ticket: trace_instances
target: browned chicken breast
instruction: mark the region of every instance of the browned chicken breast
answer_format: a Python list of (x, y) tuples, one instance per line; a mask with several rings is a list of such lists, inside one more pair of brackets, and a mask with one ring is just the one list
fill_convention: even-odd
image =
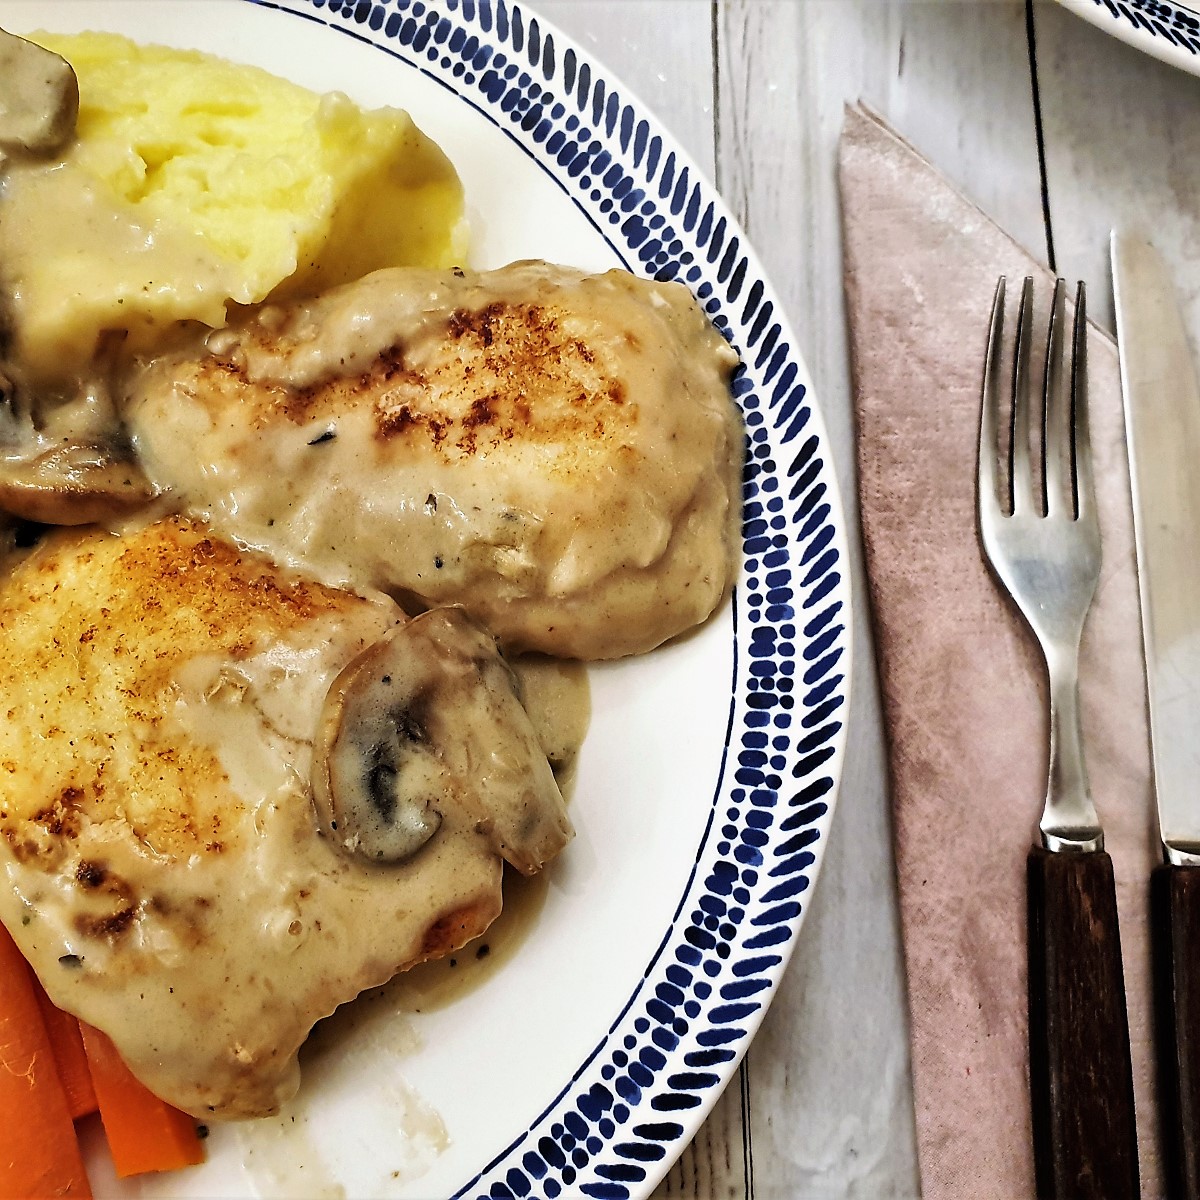
[(140, 460), (153, 482), (220, 530), (333, 582), (377, 587), (421, 605), (461, 603), (509, 647), (593, 660), (643, 652), (702, 621), (713, 611), (731, 582), (743, 435), (727, 382), (737, 358), (681, 285), (648, 282), (618, 271), (596, 276), (531, 261), (487, 273), (384, 270), (305, 304), (266, 308), (209, 337), (202, 353), (162, 356), (134, 384), (125, 412)]
[(503, 861), (529, 873), (539, 869), (567, 842), (571, 829), (547, 760), (492, 639), (457, 610), (433, 610), (409, 622), (392, 601), (319, 585), (239, 549), (203, 527), (177, 517), (117, 535), (91, 531), (58, 533), (8, 563), (0, 577), (0, 674), (8, 681), (0, 707), (0, 916), (58, 1004), (109, 1033), (134, 1071), (158, 1094), (198, 1116), (256, 1115), (275, 1110), (298, 1086), (297, 1050), (316, 1019), (407, 965), (450, 951), (482, 931), (499, 912)]

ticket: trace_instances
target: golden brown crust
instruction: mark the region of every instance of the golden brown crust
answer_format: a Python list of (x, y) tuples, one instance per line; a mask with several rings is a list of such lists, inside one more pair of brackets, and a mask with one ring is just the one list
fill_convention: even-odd
[[(612, 374), (583, 339), (570, 332), (562, 315), (540, 304), (493, 302), (479, 311), (457, 308), (441, 322), (438, 357), (413, 360), (402, 343), (384, 348), (364, 372), (329, 374), (314, 383), (291, 387), (252, 380), (237, 358), (219, 355), (179, 365), (178, 376), (185, 389), (202, 392), (210, 405), (235, 404), (261, 425), (281, 418), (298, 425), (338, 416), (348, 410), (370, 405), (374, 413), (375, 435), (380, 441), (427, 445), (449, 458), (470, 457), (509, 442), (566, 447), (613, 438), (618, 427), (637, 422), (637, 405), (628, 402), (627, 382)], [(278, 332), (252, 322), (236, 329), (243, 349), (254, 344), (269, 352)]]
[[(23, 687), (9, 690), (0, 745), (0, 776), (21, 773), (24, 785), (0, 792), (0, 834), (22, 862), (40, 857), (47, 867), (62, 857), (83, 820), (127, 820), (140, 838), (157, 853), (213, 855), (222, 852), (224, 831), (242, 809), (211, 749), (185, 744), (161, 732), (170, 709), (174, 673), (186, 659), (202, 651), (244, 659), (277, 632), (354, 603), (356, 598), (298, 577), (283, 577), (263, 560), (242, 555), (237, 548), (184, 519), (174, 517), (133, 538), (121, 539), (97, 531), (51, 535), (0, 583), (0, 670), (5, 678), (25, 680)], [(138, 758), (114, 751), (131, 740), (138, 741)]]
[(446, 956), (482, 934), (501, 913), (501, 893), (497, 890), (482, 895), (474, 901), (441, 916), (431, 924), (425, 934), (419, 956), (404, 965), (405, 970), (420, 963)]

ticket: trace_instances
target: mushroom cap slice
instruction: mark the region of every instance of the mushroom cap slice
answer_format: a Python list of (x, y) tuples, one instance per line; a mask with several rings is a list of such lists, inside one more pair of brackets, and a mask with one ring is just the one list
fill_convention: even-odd
[(444, 818), (467, 823), (488, 840), (497, 855), (527, 875), (538, 871), (570, 841), (572, 830), (561, 793), (532, 724), (519, 699), (515, 678), (498, 652), (494, 639), (457, 608), (440, 608), (418, 616), (355, 658), (334, 681), (326, 698), (314, 746), (312, 785), (314, 802), (322, 828), (342, 852), (378, 863), (399, 863), (415, 855), (435, 835)]
[(154, 497), (155, 491), (138, 464), (99, 443), (68, 442), (32, 457), (0, 457), (0, 510), (29, 521), (57, 525), (78, 525), (120, 518), (138, 510)]
[(62, 57), (28, 40), (0, 29), (0, 151), (48, 154), (64, 145), (75, 133), (79, 102), (78, 82), (73, 69)]

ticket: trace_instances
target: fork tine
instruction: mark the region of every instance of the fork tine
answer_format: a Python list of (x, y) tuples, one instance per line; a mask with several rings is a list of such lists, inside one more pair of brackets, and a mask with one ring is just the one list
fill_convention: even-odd
[(1011, 433), (1009, 448), (1009, 511), (1014, 514), (1035, 506), (1030, 455), (1032, 390), (1029, 359), (1033, 316), (1033, 278), (1025, 277), (1019, 310), (1012, 388)]
[(977, 474), (977, 504), (982, 518), (993, 513), (998, 504), (997, 459), (1001, 380), (1000, 365), (1006, 283), (1005, 276), (1000, 276), (996, 288), (988, 338), (983, 380)]
[(1073, 432), (1070, 388), (1074, 378), (1074, 368), (1070, 381), (1064, 369), (1065, 344), (1067, 339), (1065, 327), (1065, 281), (1059, 278), (1055, 283), (1047, 342), (1043, 402), (1042, 453), (1044, 495), (1043, 512), (1051, 516), (1059, 515), (1069, 504), (1074, 515), (1073, 485)]
[(1084, 283), (1080, 281), (1077, 288), (1073, 336), (1074, 348), (1071, 382), (1071, 395), (1073, 418), (1073, 451), (1075, 515), (1081, 521), (1095, 521), (1095, 495), (1090, 434), (1087, 369), (1087, 335), (1086, 300)]

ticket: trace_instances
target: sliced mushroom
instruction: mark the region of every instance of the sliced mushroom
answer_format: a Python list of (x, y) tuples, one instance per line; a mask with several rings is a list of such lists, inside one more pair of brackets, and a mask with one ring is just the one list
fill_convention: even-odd
[(74, 135), (78, 113), (79, 99), (78, 83), (73, 69), (62, 57), (25, 39), (0, 30), (0, 151), (41, 155), (49, 154), (61, 147)]
[(442, 824), (439, 806), (446, 790), (445, 773), (423, 723), (426, 698), (420, 683), (415, 690), (404, 685), (394, 639), (370, 647), (338, 677), (327, 698), (314, 760), (313, 792), (317, 810), (330, 837), (343, 851), (378, 862), (401, 862), (413, 856)]
[(312, 783), (315, 807), (325, 832), (343, 852), (375, 862), (399, 863), (419, 852), (445, 821), (467, 826), (488, 839), (496, 854), (527, 875), (539, 871), (573, 836), (562, 797), (535, 731), (518, 698), (515, 681), (489, 636), (456, 607), (425, 612), (364, 652), (337, 677), (326, 699), (314, 750)]
[(113, 447), (99, 442), (67, 442), (32, 456), (16, 454), (6, 457), (0, 444), (0, 510), (29, 521), (59, 525), (77, 525), (116, 519), (137, 510), (154, 497), (154, 489), (136, 462)]
[(36, 412), (37, 406), (27, 392), (16, 384), (4, 365), (0, 362), (0, 511), (27, 521), (58, 525), (77, 525), (118, 519), (145, 505), (156, 492), (124, 443), (118, 426), (88, 437), (71, 434), (61, 440), (39, 427), (44, 415)]

